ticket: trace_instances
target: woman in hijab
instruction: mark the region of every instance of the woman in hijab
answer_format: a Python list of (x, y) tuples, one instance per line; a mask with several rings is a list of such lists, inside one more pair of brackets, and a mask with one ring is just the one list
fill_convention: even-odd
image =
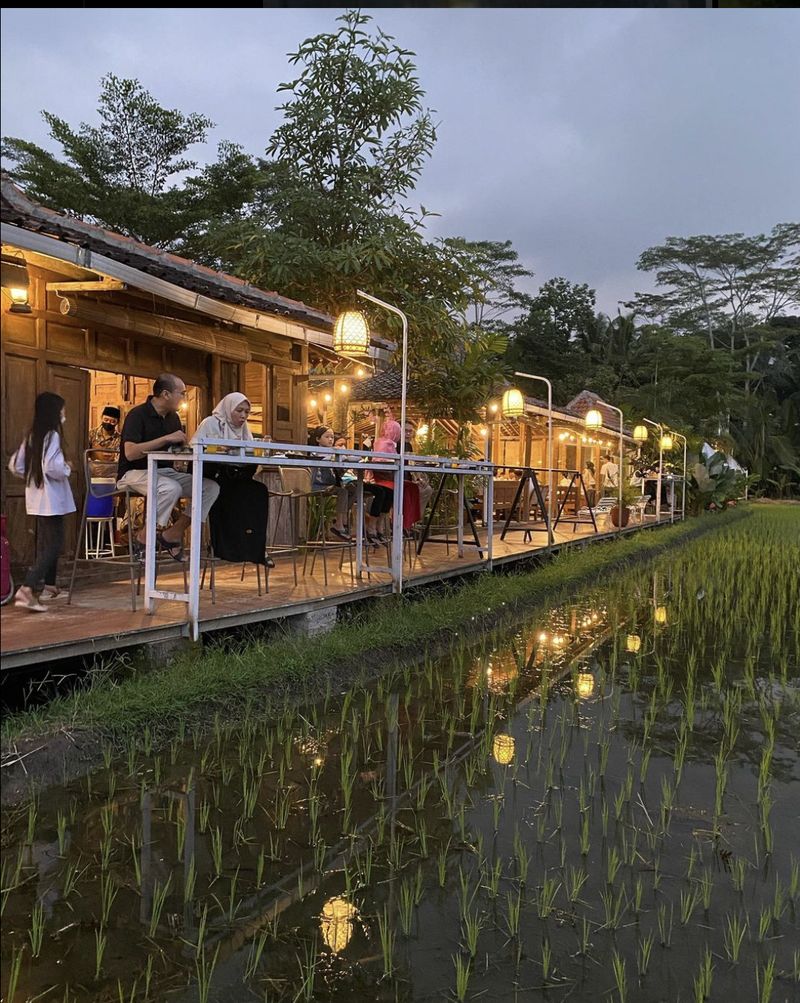
[[(204, 471), (205, 475), (216, 480), (220, 487), (220, 493), (209, 514), (211, 544), (215, 555), (222, 560), (249, 562), (273, 567), (274, 563), (266, 554), (268, 515), (268, 490), (264, 484), (253, 479), (257, 468), (255, 464), (208, 463)], [(239, 444), (254, 439), (247, 422), (251, 408), (250, 402), (244, 394), (235, 392), (227, 395), (218, 403), (211, 414), (201, 422), (195, 433), (194, 439), (203, 438), (229, 439)]]

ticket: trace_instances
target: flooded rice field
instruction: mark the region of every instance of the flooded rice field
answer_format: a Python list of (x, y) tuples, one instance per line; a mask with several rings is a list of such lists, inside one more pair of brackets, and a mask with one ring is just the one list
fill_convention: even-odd
[(800, 995), (800, 764), (800, 632), (797, 573), (800, 545), (772, 513), (757, 514), (728, 529), (713, 532), (652, 565), (631, 569), (559, 606), (533, 613), (512, 630), (481, 638), (454, 635), (451, 653), (387, 671), (382, 680), (267, 719), (251, 705), (238, 721), (180, 735), (156, 753), (147, 734), (82, 781), (37, 795), (4, 818), (2, 877), (2, 987), (4, 1000), (190, 1001), (549, 1000), (595, 1001), (794, 1000)]

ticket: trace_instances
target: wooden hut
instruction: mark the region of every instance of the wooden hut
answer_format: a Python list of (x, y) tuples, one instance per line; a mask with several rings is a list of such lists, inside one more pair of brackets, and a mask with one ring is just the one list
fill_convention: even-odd
[[(7, 515), (13, 564), (29, 564), (34, 548), (32, 525), (25, 517), (23, 482), (8, 475), (5, 464), (25, 433), (36, 394), (53, 389), (67, 400), (67, 451), (75, 463), (73, 490), (79, 503), (84, 489), (78, 461), (105, 405), (117, 405), (123, 413), (144, 400), (157, 373), (170, 370), (182, 376), (189, 390), (184, 417), (189, 434), (221, 396), (236, 389), (246, 393), (252, 404), (251, 429), (279, 441), (305, 441), (309, 368), (323, 360), (334, 361), (331, 316), (302, 303), (255, 287), (242, 280), (39, 205), (3, 177), (0, 206), (3, 263), (2, 316), (2, 512)], [(372, 362), (389, 359), (392, 344), (373, 337), (369, 352)], [(14, 302), (5, 275), (13, 273), (26, 284), (25, 302)], [(67, 539), (66, 553), (74, 547), (74, 537)]]

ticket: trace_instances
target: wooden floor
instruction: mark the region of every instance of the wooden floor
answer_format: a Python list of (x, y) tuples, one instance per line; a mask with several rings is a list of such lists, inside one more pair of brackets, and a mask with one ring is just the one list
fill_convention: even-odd
[[(131, 646), (179, 638), (186, 635), (185, 604), (159, 600), (152, 616), (144, 613), (140, 596), (135, 613), (131, 610), (129, 578), (118, 576), (115, 581), (91, 581), (90, 565), (80, 564), (72, 605), (63, 598), (55, 599), (47, 613), (37, 614), (7, 604), (0, 613), (2, 669), (33, 666), (71, 657), (123, 649)], [(302, 555), (298, 556), (296, 586), (290, 556), (276, 557), (276, 568), (269, 573), (269, 593), (265, 592), (262, 572), (262, 595), (258, 597), (255, 566), (247, 565), (243, 581), (241, 565), (218, 564), (216, 574), (216, 600), (213, 604), (207, 582), (201, 594), (201, 630), (205, 632), (278, 618), (289, 617), (392, 591), (388, 573), (364, 575), (362, 582), (353, 581), (347, 556), (339, 569), (341, 549), (331, 549), (327, 554), (328, 584), (324, 582), (322, 559), (318, 553), (313, 573), (309, 564), (304, 576)], [(480, 570), (486, 564), (478, 557), (475, 546), (466, 546), (464, 557), (459, 559), (454, 543), (449, 549), (442, 543), (428, 542), (410, 566), (411, 548), (406, 548), (406, 587)], [(518, 562), (546, 551), (546, 532), (535, 532), (527, 544), (521, 531), (512, 531), (502, 542), (497, 531), (494, 536), (493, 557), (494, 566)], [(613, 537), (616, 532), (601, 521), (598, 533), (586, 525), (559, 527), (555, 533), (555, 548)], [(159, 563), (158, 588), (183, 592), (181, 567), (168, 559)], [(383, 548), (370, 551), (370, 563), (388, 565), (388, 556)], [(636, 532), (642, 527), (630, 525), (624, 533)], [(644, 526), (656, 524), (650, 518)]]

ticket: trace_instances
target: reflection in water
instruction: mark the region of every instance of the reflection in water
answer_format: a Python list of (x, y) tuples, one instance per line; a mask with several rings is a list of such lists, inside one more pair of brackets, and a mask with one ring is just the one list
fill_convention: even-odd
[(642, 642), (641, 636), (636, 634), (628, 634), (626, 637), (626, 650), (630, 653), (637, 653), (640, 651)]
[(660, 605), (655, 607), (654, 615), (655, 623), (659, 625), (665, 625), (668, 620), (668, 615), (666, 606)]
[(324, 943), (335, 953), (339, 953), (346, 948), (352, 936), (353, 924), (358, 911), (348, 900), (341, 896), (336, 896), (326, 901), (322, 909), (320, 923)]
[(499, 733), (494, 736), (493, 745), (493, 754), (494, 758), (498, 764), (504, 766), (510, 764), (513, 759), (515, 752), (515, 741), (512, 735)]
[(577, 676), (576, 685), (576, 690), (579, 697), (583, 699), (588, 699), (593, 695), (595, 687), (595, 679), (593, 674), (586, 672), (579, 672)]

